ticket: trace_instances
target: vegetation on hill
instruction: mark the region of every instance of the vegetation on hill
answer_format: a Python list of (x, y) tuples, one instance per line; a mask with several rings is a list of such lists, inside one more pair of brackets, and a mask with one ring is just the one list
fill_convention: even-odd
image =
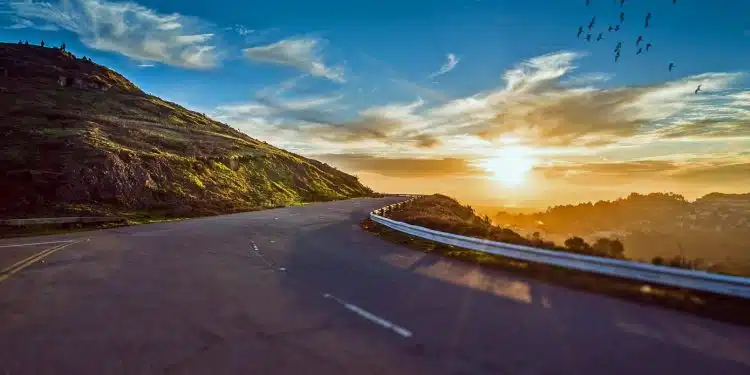
[(121, 75), (88, 59), (76, 57), (62, 49), (16, 44), (0, 43), (0, 91), (0, 175), (3, 182), (0, 187), (0, 216), (10, 217), (75, 214), (116, 214), (140, 212), (170, 216), (188, 216), (224, 213), (287, 205), (300, 202), (321, 201), (371, 195), (372, 191), (354, 177), (323, 163), (277, 148), (200, 114), (145, 93)]
[[(386, 217), (396, 220), (441, 231), (462, 235), (551, 250), (618, 259), (633, 260), (628, 258), (625, 246), (618, 238), (598, 237), (590, 244), (583, 238), (579, 236), (569, 236), (561, 246), (550, 240), (545, 240), (539, 232), (524, 237), (512, 229), (494, 225), (489, 216), (480, 217), (476, 215), (472, 207), (462, 205), (457, 201), (444, 195), (431, 195), (405, 203), (402, 207), (392, 209), (385, 213)], [(705, 270), (713, 272), (743, 275), (750, 275), (750, 272), (744, 273), (742, 268), (737, 268), (735, 264), (728, 264), (717, 262), (711, 264), (699, 259), (690, 259), (683, 256), (668, 257), (656, 256), (650, 261), (654, 264), (680, 268)], [(658, 211), (660, 206), (653, 209)]]
[(496, 223), (524, 233), (536, 233), (549, 238), (564, 238), (574, 234), (586, 238), (592, 238), (605, 233), (609, 236), (620, 239), (627, 249), (626, 257), (684, 268), (704, 269), (716, 272), (745, 275), (750, 275), (750, 246), (747, 241), (747, 236), (750, 231), (750, 194), (731, 194), (711, 193), (691, 203), (680, 195), (671, 193), (654, 193), (645, 195), (633, 193), (627, 197), (611, 201), (601, 201), (551, 207), (543, 212), (524, 214), (500, 212), (493, 218)]
[(435, 194), (407, 202), (402, 207), (393, 209), (385, 213), (386, 217), (399, 221), (432, 229), (456, 234), (552, 250), (619, 259), (624, 259), (624, 247), (621, 242), (615, 239), (599, 238), (592, 246), (580, 237), (572, 237), (566, 240), (564, 246), (560, 246), (551, 241), (546, 241), (537, 234), (526, 238), (512, 230), (494, 225), (488, 216), (481, 217), (476, 214), (471, 206), (464, 206), (452, 198), (439, 194)]

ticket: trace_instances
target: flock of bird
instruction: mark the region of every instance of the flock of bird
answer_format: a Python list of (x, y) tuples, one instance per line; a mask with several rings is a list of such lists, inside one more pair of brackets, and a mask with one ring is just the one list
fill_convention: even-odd
[[(590, 43), (593, 37), (592, 33), (596, 23), (596, 16), (593, 16), (587, 26), (587, 31), (580, 25), (576, 36), (579, 40), (585, 34), (585, 40)], [(616, 5), (618, 1), (620, 6), (619, 24), (607, 26), (607, 33), (619, 32), (625, 21), (625, 12), (622, 10), (627, 0), (614, 0)], [(652, 43), (645, 40), (643, 36), (639, 35), (635, 41), (636, 51), (636, 55), (640, 55), (649, 52), (653, 47)], [(618, 41), (614, 49), (614, 63), (619, 62), (623, 45), (623, 41)], [(650, 25), (652, 17), (652, 13), (648, 12), (644, 19), (644, 28), (648, 29)], [(595, 40), (598, 42), (604, 40), (604, 32), (599, 32)], [(672, 72), (677, 66), (671, 61), (668, 66), (669, 73)], [(702, 90), (700, 85), (695, 89), (695, 94)], [(591, 5), (591, 0), (586, 0), (586, 6)], [(672, 4), (677, 4), (677, 0), (672, 0)]]

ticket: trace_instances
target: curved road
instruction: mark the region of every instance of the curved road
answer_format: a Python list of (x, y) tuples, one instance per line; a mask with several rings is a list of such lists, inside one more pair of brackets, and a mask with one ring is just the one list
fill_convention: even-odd
[[(369, 211), (399, 198), (353, 200), (66, 235), (0, 240), (0, 269), (18, 263), (0, 276), (0, 374), (513, 374), (609, 374), (750, 374), (750, 329), (565, 288), (416, 252), (384, 241), (359, 229), (359, 222)], [(35, 254), (47, 256), (39, 260), (21, 261)]]

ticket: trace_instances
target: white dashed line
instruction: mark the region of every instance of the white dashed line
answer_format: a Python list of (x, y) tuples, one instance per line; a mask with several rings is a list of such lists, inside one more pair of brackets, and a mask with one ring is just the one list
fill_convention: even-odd
[(40, 245), (52, 244), (65, 243), (71, 243), (75, 241), (70, 240), (66, 240), (64, 241), (56, 241), (42, 242), (32, 243), (22, 244), (4, 245), (0, 245), (0, 248), (17, 247), (29, 246)]
[(385, 328), (393, 331), (403, 337), (408, 338), (412, 336), (412, 332), (391, 322), (367, 311), (355, 305), (346, 302), (330, 294), (326, 293), (322, 297), (332, 299), (351, 311)]
[(282, 267), (276, 267), (271, 263), (273, 262), (268, 261), (260, 251), (257, 245), (254, 241), (250, 241), (253, 249), (253, 254), (264, 262), (270, 270), (286, 271), (286, 268)]

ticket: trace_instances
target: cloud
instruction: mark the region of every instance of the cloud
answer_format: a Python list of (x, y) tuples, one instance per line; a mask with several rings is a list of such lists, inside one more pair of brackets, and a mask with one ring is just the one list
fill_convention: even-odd
[(713, 165), (700, 165), (683, 169), (674, 174), (674, 178), (685, 181), (691, 181), (700, 182), (711, 181), (719, 183), (729, 182), (736, 183), (745, 183), (745, 187), (750, 180), (750, 163), (747, 162), (743, 163), (737, 163)]
[[(678, 127), (721, 114), (727, 122), (737, 120), (745, 110), (738, 104), (732, 104), (725, 90), (742, 77), (743, 73), (707, 73), (649, 86), (599, 88), (593, 85), (604, 77), (594, 75), (572, 83), (566, 77), (575, 70), (574, 62), (584, 55), (571, 52), (559, 52), (530, 59), (507, 71), (503, 77), (505, 85), (497, 89), (452, 101), (431, 110), (430, 115), (443, 126), (451, 128), (454, 134), (472, 134), (490, 140), (511, 134), (523, 138), (525, 142), (543, 146), (595, 146), (615, 143), (623, 139), (645, 134), (663, 135), (662, 127)], [(692, 92), (698, 84), (702, 84), (706, 95), (696, 95)], [(739, 136), (740, 132), (726, 133)]]
[(434, 147), (439, 141), (410, 127), (417, 123), (419, 118), (414, 112), (424, 105), (426, 101), (420, 99), (410, 103), (397, 103), (368, 108), (360, 112), (356, 118), (348, 121), (334, 121), (310, 119), (304, 119), (310, 123), (301, 125), (294, 125), (289, 128), (304, 134), (330, 142), (339, 143), (349, 143), (370, 140), (376, 140), (383, 144), (410, 143), (420, 147)]
[(698, 155), (680, 160), (650, 159), (613, 162), (561, 163), (536, 167), (535, 171), (541, 173), (547, 178), (555, 180), (565, 180), (572, 183), (606, 185), (628, 183), (654, 183), (658, 184), (667, 182), (682, 183), (700, 183), (718, 186), (733, 184), (747, 184), (750, 180), (750, 158), (736, 154), (731, 155)]
[(140, 68), (150, 68), (155, 66), (155, 64), (146, 63), (143, 63), (136, 65)]
[(245, 57), (254, 61), (289, 66), (308, 73), (314, 76), (323, 77), (339, 83), (345, 82), (344, 71), (342, 67), (338, 66), (329, 66), (325, 63), (321, 54), (323, 41), (321, 39), (305, 37), (296, 37), (283, 40), (267, 45), (248, 48), (243, 50)]
[(257, 30), (247, 28), (247, 27), (238, 24), (233, 27), (234, 31), (241, 36), (247, 36), (255, 32)]
[(453, 53), (446, 54), (447, 61), (441, 66), (439, 70), (429, 75), (428, 78), (435, 78), (439, 76), (443, 75), (453, 70), (460, 61), (460, 59), (456, 57)]
[(56, 31), (60, 29), (56, 26), (51, 24), (37, 24), (27, 19), (15, 17), (13, 20), (14, 23), (3, 28), (8, 29), (22, 29), (31, 28), (36, 29), (42, 31)]
[(10, 3), (10, 7), (18, 16), (28, 20), (39, 20), (77, 34), (83, 43), (90, 48), (119, 53), (139, 61), (159, 62), (170, 65), (188, 68), (204, 69), (216, 66), (220, 58), (213, 40), (214, 35), (210, 33), (200, 33), (200, 20), (175, 13), (167, 15), (160, 14), (153, 10), (134, 3), (117, 3), (104, 0), (68, 0), (57, 3), (39, 2), (27, 0)]
[(463, 177), (486, 176), (487, 172), (473, 166), (470, 160), (459, 158), (420, 159), (414, 158), (390, 158), (360, 154), (320, 154), (312, 156), (317, 159), (337, 166), (342, 169), (357, 172), (367, 172), (392, 177), (412, 178), (427, 177)]
[[(411, 102), (393, 102), (353, 110), (344, 105), (345, 99), (335, 95), (300, 98), (320, 105), (296, 107), (285, 103), (293, 99), (273, 97), (288, 94), (289, 88), (297, 85), (298, 77), (269, 89), (264, 96), (252, 102), (253, 113), (236, 113), (228, 118), (249, 125), (248, 118), (274, 132), (281, 132), (292, 139), (281, 144), (285, 147), (299, 139), (307, 140), (309, 149), (337, 149), (341, 152), (387, 152), (393, 156), (409, 156), (413, 155), (477, 157), (490, 154), (509, 140), (548, 154), (585, 153), (617, 148), (634, 150), (650, 142), (721, 142), (725, 140), (742, 141), (750, 138), (750, 92), (732, 88), (744, 77), (744, 73), (713, 72), (642, 86), (598, 86), (611, 77), (600, 73), (576, 74), (576, 62), (586, 56), (575, 52), (563, 51), (529, 59), (509, 68), (495, 88), (446, 101), (439, 98), (420, 98)], [(701, 83), (704, 91), (695, 96), (693, 89)]]
[(420, 148), (432, 148), (437, 147), (441, 145), (441, 141), (435, 137), (427, 134), (420, 134), (413, 137), (416, 146)]
[(679, 167), (673, 161), (659, 160), (635, 160), (637, 161), (581, 163), (576, 164), (568, 163), (563, 164), (542, 166), (534, 168), (550, 178), (568, 178), (583, 175), (587, 177), (594, 176), (597, 178), (616, 177), (636, 178), (645, 176), (649, 177), (666, 172), (676, 171)]

